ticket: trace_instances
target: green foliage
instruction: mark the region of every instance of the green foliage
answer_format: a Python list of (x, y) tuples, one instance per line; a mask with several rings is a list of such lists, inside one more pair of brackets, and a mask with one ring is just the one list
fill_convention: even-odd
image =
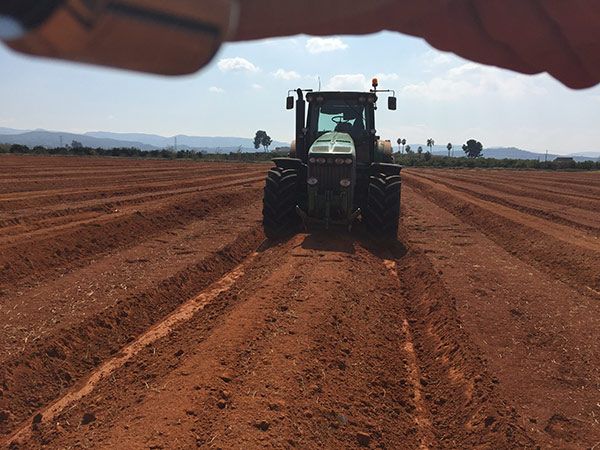
[[(288, 156), (290, 150), (286, 148), (279, 148), (271, 152), (248, 152), (232, 151), (227, 153), (223, 152), (198, 152), (190, 150), (180, 150), (176, 152), (170, 149), (145, 151), (134, 148), (117, 148), (109, 149), (82, 147), (78, 148), (67, 147), (49, 148), (38, 146), (31, 149), (25, 145), (13, 144), (14, 145), (0, 144), (0, 153), (44, 155), (95, 156), (102, 156), (126, 158), (151, 158), (189, 160), (258, 162), (269, 162), (273, 157)], [(551, 161), (546, 162), (537, 160), (479, 158), (435, 156), (428, 152), (418, 154), (413, 152), (408, 145), (405, 150), (406, 154), (394, 153), (394, 161), (405, 166), (434, 167), (508, 168), (514, 169), (579, 170), (600, 170), (600, 161), (571, 162)]]
[(264, 146), (263, 147), (266, 153), (267, 152), (269, 147), (272, 143), (272, 140), (270, 136), (269, 137), (265, 130), (258, 130), (255, 135), (254, 140), (254, 146), (257, 150), (260, 146)]
[(241, 147), (238, 150), (227, 153), (223, 152), (216, 152), (212, 153), (189, 150), (183, 150), (175, 151), (172, 149), (167, 149), (146, 151), (135, 148), (115, 148), (109, 149), (72, 146), (67, 147), (47, 148), (41, 146), (37, 146), (32, 149), (24, 145), (15, 144), (11, 145), (5, 144), (0, 144), (0, 153), (47, 155), (88, 156), (100, 156), (126, 158), (150, 158), (173, 159), (228, 161), (257, 162), (262, 161), (270, 161), (273, 157), (288, 156), (289, 152), (289, 148), (279, 148), (272, 152), (241, 152)]
[(469, 139), (467, 143), (462, 146), (462, 148), (466, 155), (470, 158), (475, 158), (480, 157), (483, 150), (483, 146), (480, 142), (473, 139)]
[(482, 157), (476, 158), (462, 157), (458, 158), (443, 156), (432, 155), (428, 157), (426, 152), (423, 157), (417, 154), (411, 152), (406, 154), (394, 153), (394, 160), (395, 162), (404, 166), (421, 167), (458, 168), (464, 167), (471, 168), (493, 168), (526, 169), (565, 170), (565, 169), (578, 170), (600, 170), (600, 161), (589, 161), (579, 162), (573, 161), (567, 165), (561, 162), (551, 161), (546, 162), (537, 160), (509, 159), (504, 159), (486, 158)]
[(429, 138), (428, 140), (427, 138), (427, 147), (429, 147), (430, 151), (431, 153), (432, 151), (432, 149), (435, 144), (435, 142), (433, 138)]

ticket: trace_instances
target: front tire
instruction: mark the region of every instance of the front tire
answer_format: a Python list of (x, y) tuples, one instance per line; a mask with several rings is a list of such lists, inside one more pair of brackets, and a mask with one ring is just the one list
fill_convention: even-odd
[(265, 235), (270, 239), (277, 239), (292, 234), (297, 231), (301, 221), (296, 211), (296, 207), (298, 203), (300, 185), (298, 171), (295, 169), (285, 169), (276, 167), (269, 170), (266, 180), (263, 199), (263, 224)]
[(367, 201), (367, 207), (364, 216), (366, 227), (370, 234), (378, 240), (396, 240), (397, 236), (400, 216), (400, 202), (401, 180), (400, 175), (387, 175), (380, 173), (370, 177)]

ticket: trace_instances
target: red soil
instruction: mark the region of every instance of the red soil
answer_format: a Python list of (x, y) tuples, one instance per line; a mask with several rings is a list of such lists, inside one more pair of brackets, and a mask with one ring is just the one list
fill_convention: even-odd
[(407, 170), (404, 174), (402, 223), (398, 244), (384, 248), (369, 241), (360, 231), (300, 234), (285, 242), (266, 243), (260, 227), (261, 194), (265, 165), (7, 156), (0, 160), (0, 448), (192, 448), (354, 448), (589, 448), (600, 442), (600, 236), (600, 175), (480, 170)]

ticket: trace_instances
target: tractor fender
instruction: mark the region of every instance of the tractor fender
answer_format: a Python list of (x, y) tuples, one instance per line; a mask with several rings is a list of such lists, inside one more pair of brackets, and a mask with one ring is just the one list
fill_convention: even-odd
[(386, 156), (391, 158), (392, 154), (392, 145), (390, 140), (378, 140), (377, 143), (377, 151), (382, 154)]
[(400, 175), (402, 167), (401, 165), (388, 163), (381, 163), (377, 162), (371, 164), (371, 174), (383, 173), (388, 176), (393, 175)]
[(297, 158), (287, 157), (278, 157), (272, 159), (276, 166), (283, 169), (294, 169), (301, 170), (304, 165), (305, 168), (305, 164), (301, 160)]

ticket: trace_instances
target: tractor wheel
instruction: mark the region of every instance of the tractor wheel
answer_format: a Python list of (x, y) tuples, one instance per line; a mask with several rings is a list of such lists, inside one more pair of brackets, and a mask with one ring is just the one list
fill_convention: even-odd
[(400, 200), (401, 180), (399, 175), (387, 175), (380, 173), (370, 177), (370, 181), (368, 191), (367, 206), (364, 217), (367, 229), (372, 236), (379, 240), (395, 240), (397, 236), (400, 214)]
[(298, 173), (296, 169), (283, 169), (278, 166), (269, 170), (267, 176), (264, 190), (263, 205), (263, 225), (266, 236), (271, 239), (279, 238), (294, 233), (298, 228), (301, 222), (300, 218), (296, 211), (299, 195), (299, 186)]

